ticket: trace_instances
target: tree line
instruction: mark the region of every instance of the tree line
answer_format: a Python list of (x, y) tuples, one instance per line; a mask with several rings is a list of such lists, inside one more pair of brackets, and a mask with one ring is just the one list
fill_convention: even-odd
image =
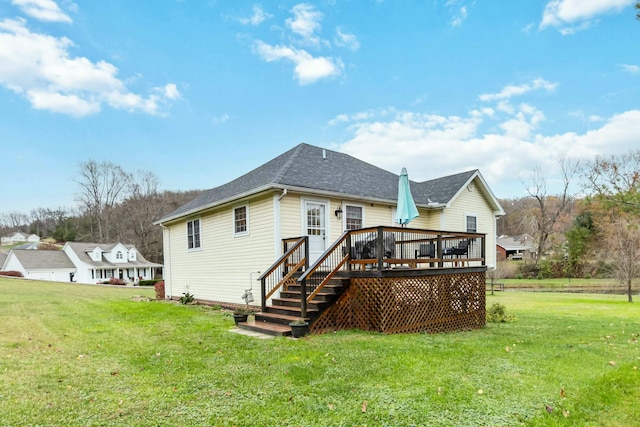
[[(557, 194), (549, 194), (546, 175), (539, 169), (534, 169), (528, 180), (521, 182), (528, 193), (526, 197), (499, 200), (507, 214), (497, 220), (497, 234), (513, 236), (528, 234), (535, 238), (537, 257), (529, 268), (537, 275), (563, 277), (591, 277), (605, 275), (616, 278), (627, 285), (630, 302), (632, 279), (640, 276), (640, 149), (619, 156), (603, 157), (582, 164), (559, 160), (562, 184)], [(21, 231), (51, 237), (58, 241), (79, 241), (105, 243), (117, 241), (135, 245), (148, 260), (163, 263), (162, 230), (152, 223), (196, 197), (199, 191), (175, 192), (159, 190), (159, 178), (151, 171), (128, 172), (113, 163), (90, 160), (80, 164), (78, 174), (78, 208), (38, 208), (27, 214), (16, 212), (0, 214), (0, 234), (5, 235), (13, 231)]]
[(28, 214), (16, 211), (0, 214), (0, 234), (4, 236), (16, 231), (52, 238), (59, 242), (70, 241), (105, 243), (121, 242), (127, 244), (134, 244), (147, 260), (159, 263), (163, 263), (162, 231), (160, 227), (153, 225), (153, 222), (170, 213), (196, 196), (200, 191), (173, 192), (159, 190), (159, 179), (155, 173), (148, 171), (127, 172), (121, 167), (110, 162), (98, 162), (93, 159), (80, 163), (77, 178), (78, 190), (77, 197), (78, 205), (74, 208), (59, 207), (53, 208), (41, 207), (33, 210)]
[[(538, 255), (530, 269), (540, 276), (569, 277), (612, 277), (626, 285), (628, 300), (632, 301), (632, 279), (640, 277), (640, 149), (617, 156), (599, 157), (590, 162), (570, 164), (563, 160), (559, 161), (563, 184), (559, 194), (547, 194), (546, 176), (538, 170), (534, 171), (531, 180), (524, 184), (529, 196), (524, 198), (500, 200), (507, 214), (498, 220), (498, 234), (512, 235), (529, 234), (533, 236), (537, 245), (536, 251)], [(577, 179), (579, 184), (575, 192), (569, 191)]]

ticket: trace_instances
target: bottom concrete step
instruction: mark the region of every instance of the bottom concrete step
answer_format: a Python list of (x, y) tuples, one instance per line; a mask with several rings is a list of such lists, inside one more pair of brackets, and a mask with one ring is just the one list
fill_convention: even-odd
[(237, 325), (241, 329), (253, 331), (275, 336), (291, 336), (291, 327), (287, 325), (277, 324), (273, 323), (261, 322), (250, 321), (248, 322), (242, 322)]

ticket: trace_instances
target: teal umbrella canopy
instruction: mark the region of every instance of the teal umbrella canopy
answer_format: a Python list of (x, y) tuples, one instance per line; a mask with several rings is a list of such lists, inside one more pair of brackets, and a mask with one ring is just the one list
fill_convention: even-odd
[(419, 215), (418, 211), (411, 193), (407, 170), (403, 167), (399, 178), (396, 220), (399, 224), (405, 225), (415, 218)]

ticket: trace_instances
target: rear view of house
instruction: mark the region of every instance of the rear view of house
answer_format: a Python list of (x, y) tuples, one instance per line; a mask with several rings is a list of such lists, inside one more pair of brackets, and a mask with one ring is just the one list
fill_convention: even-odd
[[(202, 301), (240, 305), (244, 291), (251, 288), (254, 294), (260, 294), (255, 278), (283, 255), (283, 239), (301, 237), (308, 239), (308, 260), (310, 264), (321, 257), (345, 231), (380, 226), (399, 226), (395, 221), (399, 176), (345, 154), (305, 144), (301, 144), (234, 180), (204, 192), (195, 199), (157, 222), (164, 229), (165, 291), (168, 298), (178, 298), (187, 291)], [(476, 252), (486, 254), (481, 265), (495, 265), (496, 216), (505, 214), (479, 171), (472, 170), (423, 182), (411, 182), (411, 191), (420, 215), (410, 223), (410, 228), (453, 231), (485, 234), (484, 248), (475, 247)], [(411, 249), (411, 258), (421, 255)]]

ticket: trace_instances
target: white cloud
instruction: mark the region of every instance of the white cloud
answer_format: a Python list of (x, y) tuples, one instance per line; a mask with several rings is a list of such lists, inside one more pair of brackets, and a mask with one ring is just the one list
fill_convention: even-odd
[(163, 95), (168, 99), (173, 100), (181, 98), (181, 94), (177, 88), (176, 84), (170, 83), (172, 84), (168, 84), (162, 88)]
[(551, 182), (557, 172), (557, 158), (566, 157), (570, 160), (591, 160), (597, 155), (607, 155), (623, 153), (635, 148), (640, 137), (640, 110), (634, 110), (615, 115), (598, 122), (598, 128), (581, 133), (567, 132), (550, 135), (544, 133), (541, 126), (545, 119), (544, 113), (532, 105), (522, 104), (512, 107), (512, 113), (490, 109), (484, 111), (472, 110), (465, 116), (446, 116), (388, 109), (392, 113), (383, 118), (381, 112), (365, 111), (364, 120), (356, 120), (357, 114), (342, 114), (335, 117), (330, 124), (343, 126), (352, 137), (337, 146), (338, 150), (352, 155), (396, 173), (406, 166), (412, 180), (420, 181), (472, 169), (479, 168), (499, 197), (511, 197), (520, 195), (524, 190), (519, 180), (535, 167), (540, 167), (547, 171)]
[(12, 0), (13, 4), (17, 6), (26, 14), (39, 20), (51, 22), (60, 22), (71, 23), (72, 21), (70, 17), (61, 10), (54, 0)]
[(240, 23), (244, 25), (249, 25), (256, 26), (260, 24), (267, 19), (269, 19), (274, 16), (264, 11), (260, 5), (253, 5), (253, 14), (249, 17), (239, 19)]
[(170, 100), (177, 99), (180, 95), (176, 85), (171, 83), (161, 88), (154, 88), (152, 94), (146, 97), (130, 92), (123, 81), (117, 78), (118, 68), (105, 61), (92, 62), (84, 57), (72, 57), (69, 51), (73, 45), (72, 41), (64, 37), (58, 38), (45, 34), (30, 31), (23, 19), (5, 19), (0, 22), (0, 84), (25, 97), (34, 108), (76, 116), (84, 116), (99, 112), (103, 104), (129, 111), (140, 111), (150, 114), (159, 114), (161, 107)]
[(625, 64), (621, 64), (620, 67), (625, 71), (629, 73), (636, 74), (640, 73), (640, 66), (636, 65)]
[(254, 43), (254, 49), (259, 56), (264, 60), (268, 62), (276, 61), (285, 59), (293, 63), (295, 76), (301, 85), (313, 83), (321, 79), (340, 75), (345, 67), (339, 59), (324, 57), (314, 57), (305, 50), (284, 46), (272, 46), (259, 40)]
[(461, 26), (463, 21), (467, 18), (468, 10), (466, 6), (464, 6), (459, 9), (458, 13), (453, 19), (451, 23), (452, 26), (456, 27)]
[(221, 115), (214, 116), (212, 121), (214, 125), (222, 124), (223, 123), (227, 122), (230, 118), (231, 117), (227, 114), (225, 113)]
[(335, 45), (342, 47), (346, 47), (354, 51), (360, 48), (360, 44), (357, 38), (354, 34), (348, 33), (344, 33), (339, 26), (336, 30), (336, 35), (334, 41)]
[(98, 102), (83, 99), (76, 95), (67, 95), (58, 93), (34, 90), (30, 90), (25, 94), (34, 108), (37, 109), (47, 110), (78, 117), (96, 113), (100, 111), (100, 105)]
[(288, 18), (285, 22), (288, 28), (294, 33), (302, 37), (303, 41), (312, 45), (318, 45), (320, 41), (319, 37), (315, 33), (321, 29), (321, 25), (320, 23), (324, 15), (316, 9), (313, 5), (302, 3), (292, 7), (293, 18)]
[[(634, 0), (551, 0), (546, 4), (541, 22), (538, 28), (543, 29), (547, 27), (560, 27), (563, 35), (575, 33), (577, 31), (588, 28), (593, 20), (606, 13), (613, 13), (618, 12), (635, 2)], [(581, 24), (576, 27), (570, 26), (577, 23)]]
[[(292, 64), (294, 68), (294, 78), (302, 85), (311, 84), (323, 79), (339, 76), (344, 72), (344, 64), (341, 58), (318, 54), (314, 52), (331, 47), (331, 43), (319, 36), (323, 14), (315, 6), (305, 3), (299, 3), (290, 10), (293, 16), (286, 19), (284, 31), (282, 39), (286, 41), (276, 44), (257, 39), (253, 41), (252, 48), (254, 53), (267, 62), (275, 62), (283, 60)], [(343, 32), (341, 28), (337, 27), (334, 41), (336, 45), (354, 50), (359, 49), (359, 41), (354, 34)], [(313, 55), (308, 49), (313, 49)]]
[(509, 85), (504, 87), (499, 93), (491, 94), (483, 94), (478, 97), (482, 101), (494, 101), (505, 100), (515, 96), (518, 96), (536, 90), (543, 89), (550, 93), (557, 87), (557, 83), (551, 83), (541, 78), (537, 78), (530, 83), (519, 85)]

